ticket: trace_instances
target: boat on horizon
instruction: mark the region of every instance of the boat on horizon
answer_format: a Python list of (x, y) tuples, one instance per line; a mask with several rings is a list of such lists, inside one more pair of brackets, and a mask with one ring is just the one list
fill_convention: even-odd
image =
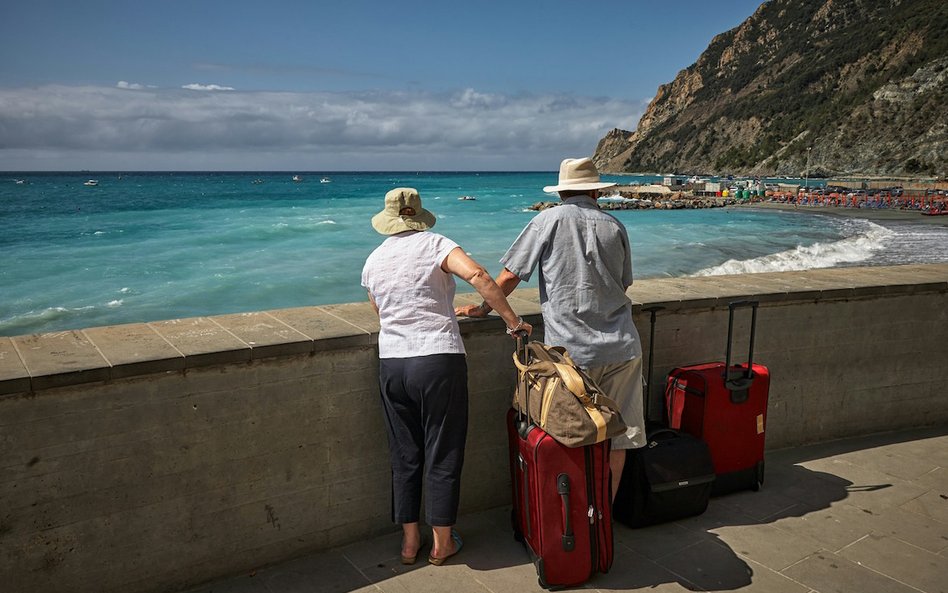
[(299, 175), (295, 175), (292, 177), (292, 181), (296, 182), (300, 182), (302, 181), (302, 177)]
[(99, 182), (97, 181), (99, 180), (90, 179), (85, 182), (84, 183), (85, 186), (97, 186)]
[(331, 183), (331, 181), (329, 178), (325, 177), (324, 177), (320, 179), (320, 183)]

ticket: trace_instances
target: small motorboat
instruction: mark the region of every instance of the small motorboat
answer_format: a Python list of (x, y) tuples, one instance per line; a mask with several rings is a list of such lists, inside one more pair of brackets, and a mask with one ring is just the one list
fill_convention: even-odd
[(320, 179), (320, 183), (331, 183), (331, 181), (329, 178), (325, 177), (324, 177)]
[(292, 177), (292, 181), (296, 182), (300, 182), (302, 181), (302, 177), (299, 175), (295, 175)]
[(90, 179), (85, 182), (84, 183), (85, 186), (97, 186), (99, 182), (97, 181), (99, 180)]
[(458, 200), (467, 201), (471, 201), (476, 200), (476, 197), (467, 195), (458, 198)]
[(263, 182), (263, 180), (261, 179), (254, 179), (252, 182), (252, 184), (262, 184)]
[(15, 179), (15, 184), (19, 185), (23, 185), (27, 182), (25, 180), (21, 179)]
[(929, 208), (922, 210), (920, 214), (928, 216), (933, 216), (948, 215), (948, 208), (943, 208), (929, 207)]

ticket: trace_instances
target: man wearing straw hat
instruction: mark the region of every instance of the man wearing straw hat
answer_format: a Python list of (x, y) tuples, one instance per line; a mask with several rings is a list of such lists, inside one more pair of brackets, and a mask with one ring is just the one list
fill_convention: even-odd
[[(539, 267), (539, 288), (546, 343), (565, 347), (574, 361), (590, 375), (608, 395), (619, 403), (621, 415), (629, 427), (625, 434), (612, 440), (611, 466), (613, 498), (617, 490), (628, 449), (646, 445), (642, 400), (641, 342), (631, 316), (631, 302), (625, 291), (632, 283), (631, 251), (626, 228), (615, 218), (597, 207), (598, 190), (616, 185), (601, 181), (598, 170), (589, 158), (565, 159), (560, 165), (558, 185), (543, 187), (544, 192), (557, 192), (562, 202), (559, 206), (542, 211), (531, 220), (500, 261), (505, 267), (496, 282), (508, 296), (520, 282), (529, 280), (534, 270)], [(485, 303), (456, 308), (457, 314), (475, 317), (485, 317), (492, 309)]]

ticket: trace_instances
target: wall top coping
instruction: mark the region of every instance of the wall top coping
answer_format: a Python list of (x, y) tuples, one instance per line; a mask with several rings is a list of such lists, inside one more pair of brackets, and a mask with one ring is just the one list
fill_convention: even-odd
[[(249, 362), (255, 360), (377, 344), (378, 320), (368, 302), (306, 307), (89, 328), (0, 338), (0, 395), (31, 394), (46, 389), (160, 373), (177, 372), (203, 366)], [(924, 264), (885, 267), (841, 268), (788, 272), (639, 280), (628, 290), (635, 314), (644, 306), (660, 305), (672, 310), (725, 307), (735, 299), (756, 299), (763, 304), (808, 301), (831, 301), (937, 292), (948, 293), (948, 264)], [(509, 297), (513, 308), (532, 323), (541, 322), (538, 289), (520, 289)], [(502, 322), (498, 316), (480, 320), (461, 320), (461, 334), (501, 330)], [(457, 294), (456, 304), (480, 303), (481, 298), (475, 293)]]

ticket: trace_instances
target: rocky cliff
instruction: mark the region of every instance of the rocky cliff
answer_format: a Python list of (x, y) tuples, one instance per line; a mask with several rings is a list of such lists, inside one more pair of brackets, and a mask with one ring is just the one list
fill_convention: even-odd
[(769, 0), (737, 28), (716, 36), (694, 65), (681, 71), (671, 83), (660, 86), (634, 132), (614, 129), (600, 141), (593, 159), (602, 172), (665, 172), (804, 176), (809, 161), (809, 175), (948, 176), (948, 0)]

